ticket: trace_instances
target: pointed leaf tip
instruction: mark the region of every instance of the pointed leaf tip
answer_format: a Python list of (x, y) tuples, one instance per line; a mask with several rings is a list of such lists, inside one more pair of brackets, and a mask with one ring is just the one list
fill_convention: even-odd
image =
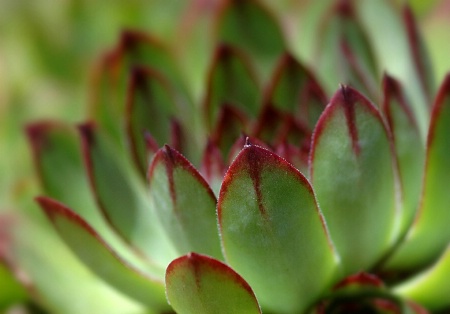
[(180, 254), (185, 254), (190, 251), (194, 251), (210, 255), (220, 259), (222, 257), (218, 235), (215, 209), (216, 205), (216, 197), (207, 182), (187, 159), (174, 149), (166, 145), (156, 153), (149, 168), (148, 174), (150, 197), (154, 208), (161, 223)]
[[(262, 306), (273, 312), (302, 312), (329, 286), (336, 271), (337, 258), (320, 211), (317, 206), (312, 188), (305, 177), (287, 161), (267, 150), (255, 145), (251, 145), (242, 149), (227, 171), (221, 187), (217, 209), (222, 245), (226, 261), (247, 280), (254, 290)], [(274, 275), (267, 276), (268, 272)]]

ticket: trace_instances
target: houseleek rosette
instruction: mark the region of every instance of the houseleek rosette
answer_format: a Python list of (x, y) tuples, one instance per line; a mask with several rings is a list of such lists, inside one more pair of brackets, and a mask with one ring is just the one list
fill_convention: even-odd
[[(45, 196), (36, 199), (62, 239), (90, 270), (119, 292), (153, 312), (204, 313), (352, 313), (425, 313), (450, 308), (448, 276), (450, 269), (447, 246), (450, 241), (447, 206), (450, 200), (443, 181), (450, 170), (446, 157), (450, 139), (450, 76), (444, 80), (434, 98), (427, 59), (410, 9), (404, 8), (402, 22), (384, 1), (336, 1), (321, 20), (317, 31), (322, 40), (315, 44), (317, 63), (306, 67), (290, 52), (298, 49), (290, 45), (270, 12), (257, 1), (224, 1), (213, 18), (216, 39), (191, 62), (210, 60), (204, 90), (188, 80), (164, 45), (149, 35), (125, 30), (118, 43), (98, 64), (89, 121), (75, 127), (55, 122), (37, 122), (27, 129)], [(381, 42), (372, 22), (360, 20), (371, 9), (389, 13), (386, 22), (403, 45), (405, 66), (394, 67), (392, 76), (379, 74), (399, 59), (379, 52)], [(190, 45), (177, 61), (192, 55), (191, 49), (202, 46), (201, 38), (193, 30)], [(92, 282), (86, 284), (104, 298), (107, 294)], [(201, 55), (211, 48), (212, 58)], [(204, 15), (195, 20), (205, 24)], [(329, 97), (339, 82), (343, 84)], [(198, 31), (202, 28), (195, 24), (191, 28)], [(269, 82), (262, 89), (261, 81)]]

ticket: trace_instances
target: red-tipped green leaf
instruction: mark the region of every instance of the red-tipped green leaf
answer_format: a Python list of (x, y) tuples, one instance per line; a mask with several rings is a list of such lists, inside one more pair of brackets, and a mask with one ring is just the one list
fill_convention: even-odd
[(261, 313), (257, 300), (249, 284), (239, 275), (233, 270), (225, 264), (209, 257), (194, 253), (190, 253), (175, 260), (168, 266), (166, 274), (166, 291), (167, 297), (171, 305), (177, 313), (184, 314), (208, 314), (213, 313), (217, 314), (240, 313), (244, 314)]
[(218, 205), (218, 215), (222, 244), (227, 262), (248, 281), (254, 290), (263, 309), (280, 313), (290, 312), (300, 313), (304, 311), (328, 288), (336, 274), (338, 261), (323, 218), (317, 206), (312, 188), (304, 176), (283, 159), (265, 149), (247, 144), (234, 161), (228, 170), (221, 188)]
[(284, 112), (290, 113), (306, 125), (312, 130), (324, 108), (326, 103), (326, 97), (325, 93), (311, 72), (304, 67), (291, 55), (285, 54), (280, 59), (269, 84), (267, 87), (263, 103), (267, 104), (270, 103), (276, 108)]
[(185, 254), (191, 251), (202, 253), (221, 259), (220, 244), (217, 229), (217, 223), (215, 210), (216, 206), (216, 199), (213, 192), (206, 182), (188, 160), (175, 150), (166, 145), (156, 154), (150, 166), (148, 174), (150, 195), (153, 205), (162, 224), (180, 254)]
[(164, 266), (177, 255), (161, 227), (147, 197), (143, 186), (130, 165), (126, 164), (124, 158), (119, 157), (102, 132), (90, 123), (80, 126), (85, 161), (92, 189), (98, 205), (106, 219), (126, 241), (158, 263)]
[(79, 216), (68, 208), (57, 202), (45, 197), (39, 197), (37, 201), (53, 224), (60, 235), (71, 249), (93, 270), (101, 277), (119, 290), (151, 308), (161, 311), (169, 310), (170, 308), (165, 300), (163, 283), (150, 277), (149, 273), (144, 273), (145, 269), (141, 266), (139, 270), (129, 265), (116, 254), (103, 240), (90, 225)]
[(343, 86), (336, 93), (320, 118), (313, 135), (310, 166), (311, 183), (314, 187), (319, 205), (326, 219), (332, 238), (341, 257), (346, 274), (367, 270), (376, 263), (393, 243), (398, 234), (398, 220), (396, 188), (390, 137), (379, 112), (368, 100), (355, 90), (349, 87)]
[(127, 130), (127, 134), (133, 156), (141, 173), (145, 175), (148, 165), (148, 159), (146, 145), (144, 138), (145, 131), (148, 131), (159, 146), (163, 145), (169, 142), (170, 128), (170, 121), (176, 110), (175, 98), (168, 82), (158, 73), (150, 69), (137, 67), (132, 70), (128, 88), (126, 118)]
[(414, 222), (404, 242), (387, 264), (387, 268), (415, 269), (431, 262), (441, 254), (450, 241), (450, 229), (448, 225), (450, 218), (450, 195), (447, 182), (450, 172), (450, 164), (448, 158), (450, 152), (450, 75), (448, 75), (442, 85), (435, 101), (432, 113), (432, 118), (428, 135), (422, 196), (419, 209)]
[(385, 76), (383, 82), (383, 91), (384, 97), (382, 109), (384, 113), (391, 131), (393, 139), (395, 151), (399, 168), (400, 184), (402, 191), (402, 216), (401, 220), (400, 233), (404, 234), (412, 223), (415, 214), (418, 208), (419, 204), (420, 191), (422, 186), (422, 179), (424, 164), (425, 150), (421, 143), (421, 138), (419, 129), (412, 110), (400, 85), (395, 79), (389, 76)]
[(256, 116), (259, 108), (260, 96), (260, 87), (252, 68), (248, 61), (243, 53), (231, 47), (222, 45), (217, 48), (212, 64), (209, 70), (207, 82), (206, 93), (204, 101), (204, 107), (207, 126), (211, 130), (217, 121), (220, 110), (220, 106), (227, 103), (235, 105), (250, 116)]

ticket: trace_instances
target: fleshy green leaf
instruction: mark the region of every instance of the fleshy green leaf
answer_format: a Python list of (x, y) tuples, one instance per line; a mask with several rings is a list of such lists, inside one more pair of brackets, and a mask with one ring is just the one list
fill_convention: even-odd
[(79, 127), (81, 135), (86, 165), (92, 189), (99, 207), (107, 220), (119, 233), (126, 241), (142, 252), (152, 260), (159, 263), (163, 267), (176, 256), (174, 249), (161, 227), (151, 206), (150, 201), (147, 197), (143, 186), (129, 165), (125, 164), (123, 159), (117, 158), (117, 153), (108, 142), (104, 135), (93, 124), (86, 124)]
[(393, 288), (395, 292), (424, 306), (433, 311), (437, 311), (450, 308), (450, 301), (448, 297), (450, 294), (450, 282), (448, 279), (448, 275), (450, 271), (450, 247), (446, 247), (448, 248), (436, 263), (426, 270), (403, 283)]
[(450, 165), (448, 158), (450, 151), (450, 75), (448, 75), (442, 85), (435, 101), (432, 113), (432, 118), (428, 135), (424, 180), (421, 201), (414, 223), (406, 237), (405, 241), (395, 253), (386, 266), (389, 269), (411, 270), (418, 267), (422, 267), (436, 259), (443, 251), (450, 241), (450, 230), (447, 225), (450, 220), (450, 213), (449, 209), (450, 197), (446, 180), (450, 174)]
[(163, 145), (169, 142), (170, 128), (170, 121), (176, 110), (176, 104), (171, 87), (167, 81), (158, 73), (148, 68), (138, 68), (132, 70), (128, 89), (126, 115), (127, 134), (133, 156), (144, 177), (147, 170), (148, 164), (148, 156), (143, 132), (148, 131), (159, 146)]
[(266, 73), (267, 69), (271, 69), (275, 60), (286, 48), (284, 37), (278, 24), (271, 12), (261, 4), (259, 0), (232, 0), (230, 1), (223, 1), (223, 5), (219, 13), (219, 18), (216, 37), (219, 42), (223, 42), (240, 48), (244, 50), (255, 59), (257, 59), (262, 71)]
[(254, 290), (263, 309), (279, 313), (303, 312), (312, 304), (330, 284), (336, 274), (338, 261), (323, 218), (317, 206), (312, 188), (304, 176), (283, 159), (263, 148), (247, 144), (234, 161), (228, 170), (221, 188), (218, 205), (218, 215), (222, 244), (227, 262), (248, 281)]
[(242, 109), (248, 116), (256, 116), (259, 109), (260, 95), (260, 87), (256, 77), (250, 64), (243, 53), (235, 49), (228, 46), (222, 45), (217, 48), (212, 64), (209, 70), (204, 105), (207, 126), (211, 131), (217, 120), (222, 104), (230, 104)]
[(403, 236), (412, 223), (419, 204), (420, 190), (421, 192), (425, 152), (424, 146), (421, 145), (421, 137), (417, 122), (400, 85), (395, 79), (389, 76), (385, 76), (383, 82), (383, 87), (384, 99), (382, 108), (392, 133), (395, 151), (399, 168), (400, 181), (402, 192), (402, 215), (400, 231)]
[(115, 253), (92, 228), (79, 216), (68, 208), (57, 202), (45, 197), (38, 197), (37, 201), (53, 224), (60, 235), (71, 249), (76, 252), (81, 259), (102, 278), (121, 291), (126, 294), (156, 310), (163, 311), (170, 309), (165, 299), (164, 292), (164, 284), (156, 279), (152, 278), (148, 272), (144, 273), (143, 267), (138, 270), (128, 264)]
[(175, 260), (168, 266), (166, 274), (166, 292), (168, 300), (176, 312), (182, 314), (237, 313), (247, 314), (256, 313), (261, 313), (258, 303), (251, 288), (245, 280), (225, 264), (209, 257), (193, 253), (188, 254)]
[(155, 155), (148, 172), (150, 196), (159, 218), (166, 231), (180, 254), (185, 254), (191, 251), (207, 254), (221, 260), (221, 251), (217, 228), (216, 211), (216, 199), (210, 187), (188, 160), (175, 150), (166, 145)]
[(326, 219), (332, 238), (341, 257), (345, 273), (349, 274), (368, 269), (376, 263), (393, 243), (398, 235), (399, 214), (397, 210), (395, 180), (390, 137), (379, 112), (368, 100), (352, 88), (343, 86), (336, 93), (320, 118), (313, 135), (310, 170), (311, 182), (314, 187), (319, 205)]
[(316, 51), (317, 55), (316, 63), (319, 64), (319, 74), (324, 83), (326, 88), (330, 91), (335, 89), (336, 84), (340, 83), (349, 84), (373, 98), (376, 101), (379, 95), (377, 82), (379, 78), (379, 74), (371, 44), (366, 34), (357, 17), (354, 7), (353, 1), (345, 0), (340, 0), (335, 3), (332, 14), (326, 15), (324, 21), (322, 34), (320, 34), (321, 40), (317, 41), (318, 46)]
[(266, 90), (265, 99), (263, 103), (267, 104), (269, 103), (281, 111), (289, 113), (301, 121), (312, 130), (324, 108), (327, 101), (325, 93), (311, 72), (300, 64), (294, 57), (288, 54), (284, 54), (280, 59), (269, 83)]

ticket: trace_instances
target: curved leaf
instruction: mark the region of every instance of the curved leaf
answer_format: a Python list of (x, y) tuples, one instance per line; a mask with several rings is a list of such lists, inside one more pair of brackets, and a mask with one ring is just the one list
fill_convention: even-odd
[(267, 310), (279, 313), (304, 312), (321, 294), (330, 284), (336, 274), (338, 260), (331, 242), (322, 216), (317, 206), (312, 189), (305, 177), (286, 161), (265, 149), (247, 144), (229, 168), (221, 188), (218, 205), (218, 213), (221, 238), (226, 261), (247, 280), (254, 290), (262, 307)]
[(393, 78), (389, 76), (385, 76), (383, 82), (383, 90), (384, 98), (382, 108), (391, 131), (393, 139), (395, 152), (399, 168), (399, 178), (402, 191), (402, 214), (400, 230), (400, 234), (404, 235), (412, 223), (416, 212), (418, 210), (424, 163), (425, 151), (424, 146), (421, 145), (421, 138), (419, 128), (413, 113), (399, 83)]
[(40, 197), (36, 199), (51, 221), (60, 235), (73, 251), (92, 269), (102, 278), (121, 291), (153, 309), (161, 311), (169, 310), (170, 308), (165, 300), (163, 283), (150, 277), (149, 273), (143, 273), (143, 267), (138, 270), (128, 264), (118, 256), (88, 224), (79, 216), (68, 208), (53, 200), (45, 197)]
[(406, 271), (422, 267), (436, 259), (443, 251), (450, 241), (450, 230), (447, 225), (450, 220), (450, 195), (446, 181), (450, 174), (450, 165), (448, 158), (450, 151), (450, 75), (448, 75), (442, 85), (434, 103), (428, 136), (422, 196), (419, 209), (414, 222), (405, 240), (386, 265), (386, 269), (401, 269)]
[(377, 109), (364, 97), (352, 88), (343, 86), (336, 93), (320, 118), (313, 135), (310, 163), (311, 182), (316, 192), (318, 202), (328, 224), (331, 236), (342, 259), (342, 263), (346, 274), (366, 270), (375, 264), (395, 241), (398, 235), (399, 214), (397, 210), (397, 199), (390, 136)]
[(116, 157), (117, 153), (108, 142), (103, 133), (91, 124), (86, 124), (79, 127), (82, 139), (82, 144), (85, 161), (92, 189), (98, 205), (106, 219), (125, 240), (164, 268), (176, 255), (175, 251), (160, 225), (142, 186), (130, 165), (126, 165), (122, 159)]
[(188, 254), (175, 260), (168, 266), (166, 274), (166, 290), (168, 300), (177, 313), (183, 314), (188, 313), (196, 314), (223, 313), (243, 313), (241, 314), (261, 313), (258, 303), (251, 288), (245, 280), (225, 264), (209, 257), (193, 253)]
[(450, 294), (450, 283), (448, 279), (448, 275), (450, 271), (450, 247), (447, 247), (447, 249), (437, 262), (429, 268), (421, 273), (393, 288), (395, 292), (424, 306), (433, 311), (439, 312), (438, 311), (450, 308), (450, 301), (448, 297)]
[(148, 172), (150, 196), (159, 219), (180, 254), (185, 254), (191, 251), (207, 254), (221, 260), (220, 244), (217, 229), (217, 223), (215, 210), (216, 206), (216, 199), (213, 192), (207, 183), (189, 162), (178, 152), (166, 145), (155, 155)]

